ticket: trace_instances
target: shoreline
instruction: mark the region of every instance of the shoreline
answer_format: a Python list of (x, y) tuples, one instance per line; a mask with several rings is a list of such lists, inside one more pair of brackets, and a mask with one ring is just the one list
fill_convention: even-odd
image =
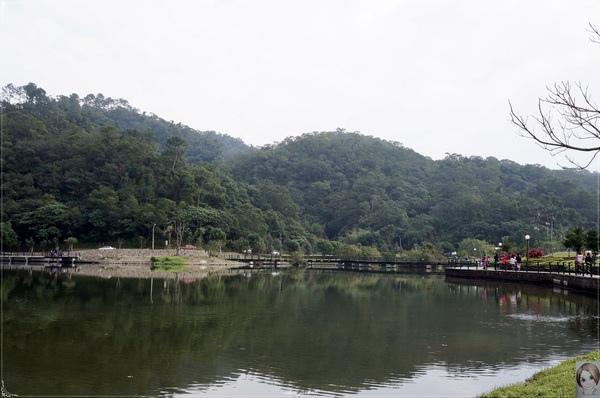
[(184, 271), (173, 272), (152, 270), (150, 261), (145, 265), (138, 264), (115, 263), (95, 264), (85, 264), (76, 269), (66, 272), (75, 275), (109, 278), (115, 277), (120, 278), (138, 278), (149, 279), (153, 278), (168, 279), (197, 279), (207, 277), (207, 276), (232, 269), (238, 268), (240, 264), (187, 264)]
[(565, 397), (574, 396), (577, 390), (575, 371), (576, 362), (597, 362), (600, 358), (600, 350), (596, 350), (563, 361), (557, 365), (547, 368), (535, 373), (524, 381), (497, 387), (483, 394), (477, 395), (476, 398), (485, 398), (534, 397), (548, 396), (551, 397)]
[(165, 279), (185, 279), (190, 280), (203, 278), (239, 268), (240, 264), (187, 265), (184, 271), (160, 271), (152, 270), (150, 263), (142, 265), (137, 264), (109, 263), (99, 263), (95, 264), (84, 264), (77, 267), (61, 268), (56, 268), (50, 269), (40, 265), (15, 264), (2, 266), (2, 270), (22, 270), (31, 272), (54, 273), (58, 275), (65, 275), (69, 277), (76, 276), (95, 277), (108, 279), (113, 277), (118, 278), (127, 278), (150, 279), (154, 278)]
[[(228, 261), (218, 257), (210, 257), (207, 252), (200, 250), (182, 251), (179, 257), (184, 258), (186, 262), (184, 271), (173, 272), (152, 270), (152, 257), (158, 257), (175, 256), (175, 250), (129, 249), (121, 249), (107, 250), (91, 249), (76, 252), (82, 262), (73, 267), (58, 268), (60, 274), (64, 274), (70, 276), (77, 275), (104, 278), (140, 278), (149, 279), (153, 278), (170, 279), (195, 279), (204, 278), (210, 275), (241, 267), (240, 262)], [(3, 265), (2, 269), (22, 269), (43, 272), (47, 269), (42, 265), (11, 264), (13, 265)]]

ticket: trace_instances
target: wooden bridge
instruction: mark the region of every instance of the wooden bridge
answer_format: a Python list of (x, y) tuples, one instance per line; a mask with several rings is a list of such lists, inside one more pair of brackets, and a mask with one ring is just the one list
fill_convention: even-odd
[(3, 266), (34, 266), (54, 268), (76, 268), (80, 259), (78, 256), (53, 256), (39, 255), (21, 254), (23, 255), (8, 253), (2, 253), (0, 256), (0, 264)]
[[(352, 259), (328, 256), (304, 256), (304, 261), (307, 269), (326, 269), (353, 270), (377, 272), (406, 271), (434, 271), (443, 272), (448, 268), (469, 269), (477, 271), (492, 270), (511, 270), (509, 265), (489, 263), (484, 269), (480, 261), (459, 259), (454, 258), (446, 261), (401, 261), (379, 257), (367, 258), (356, 258)], [(289, 256), (283, 255), (274, 256), (268, 255), (234, 255), (226, 258), (231, 261), (236, 261), (246, 264), (240, 268), (277, 268), (281, 266), (290, 266)], [(550, 261), (531, 264), (525, 263), (521, 266), (520, 271), (529, 272), (545, 272), (577, 274), (574, 261)], [(592, 274), (598, 275), (600, 271), (599, 266), (595, 265), (591, 270)]]

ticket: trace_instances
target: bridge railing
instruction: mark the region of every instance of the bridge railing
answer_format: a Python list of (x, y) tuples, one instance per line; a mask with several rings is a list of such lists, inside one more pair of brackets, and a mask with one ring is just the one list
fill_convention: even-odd
[[(588, 268), (585, 264), (579, 270), (573, 261), (562, 261), (557, 261), (539, 262), (531, 263), (523, 262), (519, 265), (513, 267), (509, 264), (493, 263), (488, 264), (487, 269), (491, 269), (503, 271), (536, 272), (546, 272), (562, 274), (584, 275), (599, 275), (600, 267), (595, 264)], [(466, 262), (461, 262), (454, 265), (459, 268), (466, 267), (470, 268), (483, 269), (482, 265), (478, 262), (474, 262), (470, 263)]]

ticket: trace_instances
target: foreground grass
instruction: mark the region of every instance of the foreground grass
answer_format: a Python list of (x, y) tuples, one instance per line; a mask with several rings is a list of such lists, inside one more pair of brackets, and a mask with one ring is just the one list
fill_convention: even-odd
[(524, 382), (495, 389), (490, 392), (480, 396), (482, 398), (491, 398), (500, 397), (504, 398), (513, 397), (575, 397), (575, 371), (576, 362), (591, 362), (600, 361), (600, 349), (590, 353), (567, 360), (554, 367), (540, 371)]
[(166, 257), (151, 257), (152, 265), (152, 271), (178, 272), (184, 272), (186, 268), (185, 262), (186, 263), (185, 259), (179, 257), (175, 257), (170, 256)]

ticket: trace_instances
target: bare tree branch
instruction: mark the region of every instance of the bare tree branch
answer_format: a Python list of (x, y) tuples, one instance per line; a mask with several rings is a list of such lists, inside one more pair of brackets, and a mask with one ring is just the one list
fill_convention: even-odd
[(594, 43), (600, 44), (600, 33), (597, 27), (589, 23), (590, 29), (589, 31), (592, 33), (592, 37), (589, 39)]
[[(566, 151), (587, 153), (590, 160), (581, 163), (567, 154), (566, 158), (569, 163), (577, 168), (586, 169), (596, 158), (600, 151), (600, 128), (598, 124), (600, 117), (600, 109), (593, 101), (587, 86), (577, 83), (574, 88), (569, 81), (559, 83), (555, 83), (553, 87), (546, 87), (549, 93), (547, 97), (538, 99), (538, 115), (532, 117), (535, 122), (530, 125), (527, 118), (518, 114), (509, 100), (511, 122), (519, 128), (519, 135), (531, 139), (554, 156)], [(590, 23), (591, 31), (595, 36), (591, 39), (595, 43), (600, 44), (600, 33), (597, 28)]]

